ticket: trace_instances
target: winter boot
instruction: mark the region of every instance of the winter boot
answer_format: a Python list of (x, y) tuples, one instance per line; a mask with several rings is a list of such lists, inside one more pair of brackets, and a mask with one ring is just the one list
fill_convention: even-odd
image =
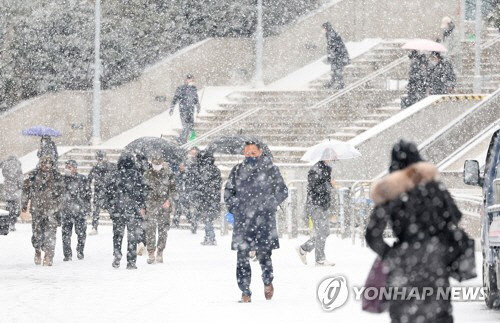
[(274, 292), (274, 288), (272, 284), (272, 283), (268, 285), (265, 285), (264, 288), (264, 293), (266, 300), (271, 300), (273, 296)]
[(205, 240), (201, 242), (201, 245), (206, 246), (216, 246), (217, 244), (215, 240), (209, 240), (205, 239)]
[(320, 267), (323, 266), (327, 267), (328, 266), (335, 266), (335, 263), (331, 262), (327, 260), (322, 260), (320, 261), (316, 261), (316, 266)]
[(249, 295), (242, 294), (242, 296), (240, 300), (237, 302), (242, 303), (251, 303), (251, 296)]
[(117, 269), (118, 268), (120, 267), (120, 260), (122, 259), (115, 257), (113, 262), (112, 263), (112, 267)]
[(301, 246), (298, 246), (296, 249), (296, 250), (298, 254), (300, 259), (304, 265), (307, 265), (307, 253), (303, 250)]
[(77, 252), (77, 257), (79, 260), (83, 260), (84, 258), (84, 254), (81, 250), (80, 252)]
[(89, 234), (90, 236), (94, 236), (98, 234), (98, 232), (97, 228), (93, 228)]
[(163, 263), (163, 250), (158, 249), (156, 257), (156, 262), (159, 263)]
[(148, 250), (148, 256), (147, 263), (150, 264), (154, 264), (155, 262), (155, 255), (154, 250)]
[(135, 263), (128, 263), (126, 268), (129, 270), (133, 270), (138, 268), (137, 267)]
[(138, 256), (143, 256), (145, 248), (144, 243), (140, 242), (142, 243), (139, 243), (137, 253)]
[(42, 260), (41, 257), (41, 251), (40, 249), (36, 249), (35, 251), (35, 255), (34, 259), (35, 265), (41, 265)]
[(53, 254), (52, 256), (50, 252), (45, 252), (44, 258), (43, 261), (43, 266), (52, 266), (53, 264)]
[(68, 256), (69, 257), (64, 257), (63, 260), (65, 262), (72, 261), (72, 257)]

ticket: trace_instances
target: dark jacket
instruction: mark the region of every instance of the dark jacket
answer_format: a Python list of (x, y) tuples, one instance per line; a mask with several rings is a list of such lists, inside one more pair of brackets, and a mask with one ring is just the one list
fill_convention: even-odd
[[(376, 205), (370, 217), (366, 232), (366, 240), (370, 248), (374, 250), (390, 268), (386, 285), (396, 287), (449, 287), (450, 265), (464, 249), (465, 233), (457, 227), (461, 214), (451, 196), (442, 183), (437, 181), (437, 169), (431, 164), (421, 162), (412, 165), (402, 170), (396, 171), (373, 185), (371, 195)], [(390, 312), (392, 320), (399, 321), (404, 316), (409, 323), (425, 318), (422, 322), (444, 322), (451, 314), (450, 301), (434, 299), (430, 301), (413, 300), (399, 300), (390, 302)], [(383, 239), (383, 232), (389, 222), (397, 240), (391, 248)]]
[(199, 100), (196, 86), (192, 85), (184, 84), (177, 88), (174, 96), (172, 102), (172, 107), (179, 103), (179, 109), (181, 114), (185, 114), (194, 115), (194, 108), (197, 107), (199, 111)]
[(144, 184), (142, 175), (135, 169), (134, 158), (129, 153), (121, 156), (118, 162), (117, 170), (113, 172), (112, 179), (108, 184), (106, 192), (108, 197), (109, 207), (114, 220), (120, 217), (140, 217), (139, 212), (140, 209), (145, 209), (146, 205), (146, 198), (147, 190)]
[(452, 64), (447, 60), (443, 58), (434, 66), (429, 68), (428, 80), (429, 86), (429, 91), (431, 95), (435, 95), (446, 94), (450, 93), (455, 87), (456, 83), (456, 76)]
[(30, 201), (30, 212), (32, 216), (46, 217), (56, 219), (60, 210), (61, 210), (64, 194), (64, 183), (63, 178), (58, 171), (54, 170), (46, 172), (42, 171), (38, 168), (29, 173), (23, 184), (22, 202), (21, 202), (23, 211), (27, 208)]
[(423, 55), (418, 54), (414, 54), (411, 58), (409, 73), (408, 87), (408, 95), (414, 97), (416, 102), (425, 97), (427, 91), (428, 85), (428, 63), (427, 58)]
[(110, 179), (111, 174), (116, 170), (116, 165), (108, 161), (104, 161), (104, 162), (96, 164), (89, 173), (88, 178), (89, 184), (94, 183), (94, 198), (100, 201), (106, 198), (106, 186)]
[(71, 215), (85, 216), (90, 212), (91, 208), (90, 204), (91, 198), (91, 192), (89, 184), (87, 179), (84, 175), (80, 174), (76, 174), (72, 175), (63, 175), (64, 187), (64, 192), (62, 208), (62, 215), (65, 216), (73, 216)]
[(49, 156), (57, 163), (59, 157), (56, 145), (50, 138), (50, 137), (46, 139), (41, 141), (40, 147), (37, 153), (37, 157), (40, 158), (44, 156)]
[(212, 154), (204, 152), (200, 153), (200, 165), (201, 197), (201, 209), (204, 215), (211, 217), (212, 220), (219, 216), (220, 211), (220, 207), (222, 183), (222, 179), (220, 170), (215, 164), (215, 160)]
[(327, 45), (327, 59), (329, 63), (338, 67), (341, 68), (351, 63), (350, 62), (349, 54), (345, 45), (341, 37), (333, 28), (329, 23), (327, 29), (326, 35)]
[(323, 207), (321, 208), (327, 209), (330, 207), (331, 201), (331, 194), (332, 190), (331, 179), (331, 168), (322, 161), (319, 161), (310, 169), (308, 174), (307, 197), (307, 201), (309, 205)]
[(192, 162), (186, 164), (186, 169), (184, 173), (184, 178), (183, 176), (184, 184), (185, 194), (191, 203), (201, 203), (201, 197), (203, 190), (203, 185), (201, 177), (201, 170), (200, 157), (201, 156), (197, 155)]
[(2, 169), (2, 174), (4, 178), (4, 186), (3, 190), (5, 195), (3, 196), (5, 201), (15, 201), (19, 202), (21, 198), (22, 189), (23, 183), (23, 175), (20, 161), (14, 156), (10, 156), (0, 164), (0, 166)]
[(237, 165), (232, 169), (226, 184), (224, 195), (224, 199), (229, 212), (234, 215), (234, 221), (232, 241), (232, 250), (269, 250), (279, 248), (279, 244), (275, 214), (279, 205), (288, 197), (288, 190), (285, 184), (278, 167), (273, 165), (272, 161), (267, 157), (262, 156), (254, 166), (246, 161)]

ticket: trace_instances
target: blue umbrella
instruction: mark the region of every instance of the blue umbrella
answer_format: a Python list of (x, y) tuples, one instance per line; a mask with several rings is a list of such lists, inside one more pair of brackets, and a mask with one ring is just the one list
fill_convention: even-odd
[(26, 129), (21, 132), (25, 136), (39, 136), (39, 137), (43, 136), (58, 137), (62, 135), (61, 132), (58, 131), (52, 128), (40, 125)]

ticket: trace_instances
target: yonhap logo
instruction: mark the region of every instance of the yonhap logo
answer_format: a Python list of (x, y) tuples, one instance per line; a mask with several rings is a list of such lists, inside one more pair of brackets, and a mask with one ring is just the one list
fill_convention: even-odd
[(318, 286), (317, 293), (318, 299), (322, 306), (323, 310), (328, 311), (332, 311), (335, 309), (340, 307), (345, 304), (348, 298), (349, 293), (346, 278), (342, 276), (336, 276), (324, 279)]

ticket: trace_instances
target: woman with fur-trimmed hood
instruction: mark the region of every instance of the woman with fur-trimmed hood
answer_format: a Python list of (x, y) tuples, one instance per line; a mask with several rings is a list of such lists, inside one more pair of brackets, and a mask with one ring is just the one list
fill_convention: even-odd
[[(438, 172), (435, 166), (422, 160), (415, 144), (402, 140), (393, 147), (390, 174), (375, 183), (371, 191), (371, 197), (376, 205), (370, 217), (366, 233), (366, 240), (370, 248), (375, 251), (388, 267), (387, 287), (410, 290), (415, 287), (422, 293), (422, 288), (432, 288), (433, 296), (422, 299), (417, 297), (392, 299), (388, 301), (391, 322), (441, 322), (453, 322), (451, 303), (449, 299), (437, 299), (436, 294), (439, 287), (448, 288), (452, 264), (464, 250), (462, 242), (466, 237), (465, 233), (457, 227), (461, 214), (445, 186), (439, 181)], [(389, 222), (396, 240), (391, 247), (383, 240), (383, 233)]]

